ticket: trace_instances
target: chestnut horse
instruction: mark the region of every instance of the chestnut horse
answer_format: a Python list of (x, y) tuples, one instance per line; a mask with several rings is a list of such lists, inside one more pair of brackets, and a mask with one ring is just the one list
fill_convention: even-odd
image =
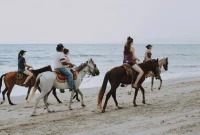
[[(161, 73), (162, 66), (166, 72), (168, 69), (168, 58), (164, 58), (160, 60), (159, 61), (159, 74), (160, 86), (157, 88), (160, 90), (162, 86), (162, 82)], [(154, 75), (153, 73), (149, 76), (148, 77), (152, 76), (150, 77), (152, 77), (151, 85), (151, 89), (153, 92)]]
[[(5, 87), (4, 91), (2, 93), (3, 97), (3, 101), (1, 103), (2, 105), (5, 101), (5, 95), (7, 91), (7, 97), (10, 105), (16, 105), (13, 103), (12, 102), (10, 98), (10, 95), (15, 84), (21, 86), (23, 85), (23, 83), (25, 80), (27, 76), (28, 75), (26, 75), (22, 73), (12, 72), (8, 72), (10, 73), (7, 73), (1, 76), (0, 81), (0, 91), (1, 93), (1, 89), (3, 77), (4, 77)], [(52, 71), (51, 66), (47, 66), (45, 67), (40, 69), (34, 70), (30, 70), (34, 75), (28, 83), (28, 90), (26, 98), (27, 101), (31, 88), (35, 85), (35, 80), (38, 75), (38, 74), (48, 71)], [(58, 98), (56, 94), (56, 89), (53, 89), (53, 94), (59, 103), (61, 103), (61, 102)], [(39, 90), (40, 92), (40, 88), (38, 88)]]
[[(119, 109), (122, 108), (118, 106), (118, 103), (116, 97), (116, 89), (119, 87), (120, 83), (127, 84), (131, 84), (135, 81), (137, 73), (134, 70), (134, 74), (131, 76), (127, 77), (127, 74), (125, 68), (122, 66), (118, 66), (120, 67), (116, 67), (107, 72), (104, 78), (104, 80), (98, 96), (98, 108), (102, 111), (100, 112), (104, 113), (107, 105), (107, 103), (111, 95), (112, 95), (113, 98), (117, 108)], [(156, 60), (152, 59), (144, 63), (139, 64), (139, 65), (142, 69), (144, 73), (138, 84), (138, 88), (136, 90), (135, 88), (135, 93), (133, 102), (134, 106), (138, 106), (136, 104), (136, 100), (137, 94), (139, 89), (141, 89), (143, 96), (143, 102), (145, 105), (145, 101), (144, 88), (142, 87), (142, 83), (144, 82), (146, 74), (150, 71), (152, 71), (157, 79), (159, 78), (158, 71), (158, 59)], [(104, 105), (102, 110), (102, 101), (107, 85), (108, 81), (110, 82), (111, 86), (111, 90), (107, 93)]]

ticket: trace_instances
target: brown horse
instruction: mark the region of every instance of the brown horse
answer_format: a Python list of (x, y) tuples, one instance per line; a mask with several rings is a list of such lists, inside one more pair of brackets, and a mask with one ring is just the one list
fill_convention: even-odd
[[(164, 58), (160, 60), (159, 61), (159, 72), (158, 70), (159, 74), (160, 85), (158, 89), (160, 90), (162, 86), (161, 70), (163, 66), (164, 68), (164, 70), (167, 71), (168, 69), (168, 58)], [(153, 73), (152, 72), (151, 78), (152, 76), (151, 87), (152, 92), (153, 90), (154, 77), (155, 77)]]
[[(125, 68), (122, 66), (118, 67), (116, 67), (107, 72), (104, 78), (104, 80), (98, 96), (98, 107), (101, 111), (103, 113), (104, 113), (107, 105), (107, 103), (111, 95), (113, 95), (112, 96), (117, 107), (118, 109), (122, 108), (118, 106), (118, 103), (116, 97), (116, 89), (119, 87), (120, 83), (127, 84), (132, 84), (135, 80), (137, 74), (134, 70), (134, 74), (131, 76), (127, 76), (127, 74)], [(136, 104), (136, 99), (139, 88), (141, 89), (143, 96), (143, 102), (145, 105), (145, 101), (144, 88), (142, 87), (142, 83), (144, 82), (146, 74), (150, 71), (152, 71), (155, 75), (156, 79), (160, 78), (159, 77), (158, 72), (158, 59), (156, 60), (152, 59), (144, 63), (139, 64), (139, 65), (142, 69), (144, 73), (138, 84), (138, 88), (136, 90), (135, 88), (135, 93), (133, 102), (134, 106), (138, 106)], [(107, 93), (104, 105), (102, 110), (102, 101), (107, 85), (108, 81), (110, 82), (111, 86), (111, 90)]]
[[(0, 81), (0, 91), (1, 93), (1, 89), (3, 77), (4, 77), (5, 87), (4, 91), (2, 93), (3, 97), (3, 101), (1, 103), (2, 105), (5, 101), (5, 95), (7, 91), (7, 97), (10, 105), (16, 105), (13, 103), (12, 102), (10, 98), (10, 95), (15, 84), (21, 86), (23, 85), (23, 83), (25, 80), (27, 76), (28, 75), (26, 75), (22, 73), (12, 72), (8, 72), (10, 73), (7, 73), (1, 76)], [(45, 67), (40, 69), (34, 70), (30, 70), (34, 75), (28, 83), (28, 90), (26, 98), (27, 101), (31, 88), (35, 85), (35, 80), (38, 75), (38, 74), (48, 71), (52, 71), (52, 70), (51, 66), (47, 66)], [(59, 103), (61, 103), (61, 102), (58, 98), (56, 94), (56, 90), (57, 89), (53, 88), (53, 94)], [(40, 92), (40, 88), (38, 88), (39, 90)]]

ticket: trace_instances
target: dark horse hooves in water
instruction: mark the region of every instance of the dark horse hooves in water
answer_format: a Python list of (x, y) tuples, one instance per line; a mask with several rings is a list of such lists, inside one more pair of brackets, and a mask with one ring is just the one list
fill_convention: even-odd
[[(27, 76), (21, 73), (23, 77), (19, 78), (16, 77), (17, 73), (18, 72), (10, 72), (8, 73), (7, 73), (1, 76), (0, 81), (0, 91), (1, 93), (1, 89), (3, 78), (4, 76), (5, 88), (2, 93), (3, 97), (3, 101), (1, 103), (2, 105), (5, 101), (5, 96), (6, 92), (7, 94), (8, 101), (10, 105), (16, 105), (13, 103), (12, 102), (10, 98), (10, 95), (15, 84), (20, 85), (18, 86), (23, 86), (23, 82), (24, 82)], [(48, 71), (52, 71), (51, 66), (47, 66), (45, 67), (40, 69), (34, 70), (30, 70), (34, 75), (34, 77), (30, 80), (28, 84), (29, 86), (28, 85), (28, 90), (27, 94), (26, 99), (27, 100), (30, 93), (31, 88), (35, 85), (35, 79), (38, 75), (38, 74)], [(61, 103), (61, 102), (58, 98), (55, 91), (53, 89), (53, 93), (58, 102)], [(39, 91), (41, 90), (38, 87)]]
[[(107, 105), (107, 103), (111, 95), (112, 95), (113, 98), (116, 106), (118, 107), (118, 103), (116, 97), (116, 90), (122, 82), (122, 84), (132, 84), (132, 77), (135, 78), (137, 74), (135, 73), (131, 76), (127, 76), (125, 69), (123, 66), (119, 66), (121, 67), (116, 67), (107, 72), (104, 78), (104, 80), (98, 96), (98, 107), (102, 113), (104, 113)], [(137, 106), (136, 101), (137, 94), (139, 89), (141, 89), (143, 96), (143, 103), (145, 103), (145, 94), (143, 86), (142, 88), (142, 83), (144, 82), (146, 74), (150, 71), (152, 71), (157, 79), (159, 78), (158, 71), (158, 59), (156, 60), (152, 59), (144, 63), (139, 64), (139, 65), (142, 69), (144, 73), (138, 85), (138, 89), (135, 89), (135, 93), (133, 102), (134, 106)], [(110, 82), (111, 86), (111, 90), (107, 93), (105, 101), (103, 108), (102, 107), (102, 101), (107, 85), (108, 81)]]

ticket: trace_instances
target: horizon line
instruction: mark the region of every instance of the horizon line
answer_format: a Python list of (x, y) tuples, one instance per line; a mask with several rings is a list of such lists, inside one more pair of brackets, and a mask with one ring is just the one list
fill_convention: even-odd
[[(120, 45), (125, 43), (63, 43), (61, 44), (68, 45)], [(0, 43), (0, 45), (28, 45), (26, 44), (35, 45), (56, 45), (60, 43), (53, 44), (55, 43)], [(190, 44), (186, 43), (151, 43), (150, 44), (157, 45), (200, 45), (200, 43), (194, 43)], [(149, 44), (150, 43), (134, 43), (134, 44), (139, 45)]]

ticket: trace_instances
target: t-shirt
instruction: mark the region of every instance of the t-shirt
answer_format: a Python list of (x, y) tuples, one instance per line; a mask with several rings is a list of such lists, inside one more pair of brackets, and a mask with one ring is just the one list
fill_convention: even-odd
[(61, 63), (65, 61), (65, 57), (63, 53), (61, 52), (56, 52), (54, 58), (54, 69), (59, 68), (61, 68), (66, 67)]
[(68, 56), (66, 54), (65, 57), (65, 61), (68, 63), (70, 63), (70, 60)]
[(24, 70), (25, 68), (24, 62), (25, 63), (26, 63), (25, 58), (22, 56), (21, 56), (18, 61), (18, 69), (20, 69)]

